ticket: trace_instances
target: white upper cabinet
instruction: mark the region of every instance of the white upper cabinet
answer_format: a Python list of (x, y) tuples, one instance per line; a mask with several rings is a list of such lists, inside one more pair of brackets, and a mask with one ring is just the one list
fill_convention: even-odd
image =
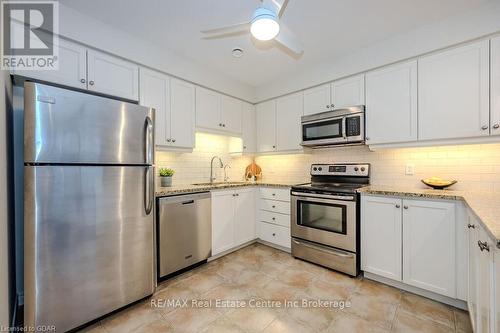
[(374, 144), (384, 144), (417, 141), (417, 60), (387, 67), (366, 74), (366, 142), (371, 145)]
[(195, 133), (194, 124), (194, 105), (195, 94), (193, 85), (184, 81), (171, 78), (161, 73), (145, 69), (141, 69), (140, 81), (141, 83), (140, 104), (146, 106), (155, 108), (155, 141), (156, 145), (164, 147), (181, 148), (186, 148), (190, 149), (194, 147), (194, 137)]
[(418, 62), (418, 133), (419, 140), (447, 139), (477, 137), (489, 135), (490, 130), (489, 111), (489, 41), (485, 40), (424, 57), (420, 58)]
[(363, 196), (361, 204), (361, 266), (362, 270), (394, 280), (401, 281), (402, 277), (402, 249), (401, 245), (402, 237), (402, 216), (401, 212), (402, 200), (397, 198), (370, 196)]
[(308, 115), (328, 111), (332, 108), (330, 95), (331, 91), (330, 84), (325, 84), (320, 86), (305, 90), (303, 94), (304, 115)]
[(137, 65), (112, 56), (101, 52), (88, 49), (87, 56), (88, 65), (87, 69), (88, 77), (88, 89), (94, 91), (113, 96), (120, 97), (131, 100), (139, 100), (138, 82), (139, 70)]
[(200, 87), (196, 87), (196, 127), (204, 129), (227, 132), (238, 134), (242, 133), (242, 102), (234, 98), (220, 94), (216, 92)]
[(491, 135), (500, 135), (500, 37), (496, 37), (491, 40), (491, 87), (490, 91), (491, 105)]
[(247, 103), (243, 103), (242, 118), (242, 146), (243, 152), (248, 153), (252, 153), (256, 152), (256, 115), (255, 106), (251, 104)]
[(365, 105), (365, 78), (364, 74), (332, 82), (331, 87), (331, 104), (333, 104), (332, 108), (337, 109), (359, 105)]
[(75, 43), (59, 38), (58, 43), (54, 45), (59, 47), (58, 64), (58, 70), (28, 71), (14, 71), (14, 74), (20, 75), (58, 84), (83, 89), (87, 89), (87, 81), (86, 50), (87, 49)]
[(144, 106), (155, 108), (155, 144), (161, 146), (170, 145), (170, 78), (164, 74), (141, 68), (140, 73), (140, 104)]
[(211, 90), (199, 87), (196, 87), (196, 127), (220, 130), (222, 127), (220, 111), (221, 107), (221, 101), (220, 94)]
[(271, 152), (276, 151), (276, 100), (271, 100), (266, 102), (261, 103), (256, 106), (257, 132), (257, 152)]
[(223, 129), (226, 131), (237, 134), (242, 132), (242, 108), (243, 106), (241, 101), (234, 98), (228, 96), (222, 95), (221, 102), (221, 121), (223, 125)]
[(172, 78), (170, 84), (170, 110), (171, 114), (170, 119), (171, 128), (170, 132), (172, 146), (183, 148), (193, 148), (195, 144), (195, 88), (193, 84), (180, 80)]
[(282, 151), (299, 150), (303, 148), (300, 146), (301, 140), (301, 118), (303, 114), (303, 93), (296, 93), (289, 95), (277, 99), (276, 106), (276, 142), (277, 150)]
[(455, 204), (450, 202), (438, 202), (419, 200), (403, 200), (403, 282), (413, 286), (432, 291), (436, 293), (455, 298), (456, 294), (456, 279), (455, 242), (456, 238), (455, 227)]

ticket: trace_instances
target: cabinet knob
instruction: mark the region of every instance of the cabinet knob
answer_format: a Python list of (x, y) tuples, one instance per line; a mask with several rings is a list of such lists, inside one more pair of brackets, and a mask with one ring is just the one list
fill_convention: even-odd
[(326, 108), (330, 108), (330, 105), (326, 105)]
[(168, 140), (167, 138), (167, 142), (171, 142), (171, 141), (170, 137)]
[(403, 207), (404, 209), (408, 209), (409, 207), (405, 205)]
[(219, 126), (222, 127), (222, 123), (219, 123)]
[(334, 108), (334, 104), (331, 104), (331, 108)]
[(243, 149), (247, 149), (247, 147), (245, 146), (243, 146)]
[(485, 242), (478, 241), (478, 245), (481, 251), (482, 252), (486, 250), (488, 253), (490, 250), (488, 243), (485, 240)]
[(368, 137), (366, 137), (365, 140), (368, 141), (371, 139)]
[(484, 125), (480, 128), (483, 130), (487, 130), (488, 128), (488, 126), (486, 125)]
[(400, 208), (400, 205), (398, 204), (395, 205), (396, 208)]
[(274, 233), (271, 235), (274, 237), (277, 235)]
[(274, 145), (271, 147), (276, 148), (276, 146)]
[(80, 81), (81, 83), (85, 83), (86, 81), (86, 80), (82, 78)]
[(468, 229), (475, 229), (475, 225), (471, 224), (469, 224), (467, 225)]
[(275, 208), (275, 205), (272, 205), (272, 208)]
[(275, 196), (277, 194), (273, 193), (272, 192), (272, 196)]
[(94, 85), (94, 81), (89, 81), (90, 86), (91, 85)]
[(176, 139), (172, 139), (172, 142), (176, 142)]
[(272, 220), (275, 221), (277, 219), (274, 217), (272, 217)]
[(500, 128), (500, 124), (495, 124), (494, 123), (493, 128), (496, 129)]

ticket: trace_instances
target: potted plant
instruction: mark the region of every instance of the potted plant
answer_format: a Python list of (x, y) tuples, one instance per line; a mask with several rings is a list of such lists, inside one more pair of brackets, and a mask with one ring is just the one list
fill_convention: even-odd
[(167, 168), (160, 168), (159, 172), (161, 181), (161, 186), (163, 187), (167, 187), (172, 186), (172, 177), (175, 172), (173, 169)]

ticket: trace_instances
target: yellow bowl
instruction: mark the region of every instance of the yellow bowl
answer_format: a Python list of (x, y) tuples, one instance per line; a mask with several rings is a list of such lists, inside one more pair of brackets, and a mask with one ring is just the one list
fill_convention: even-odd
[(433, 188), (434, 189), (443, 189), (457, 183), (457, 181), (455, 180), (445, 180), (435, 177), (431, 177), (433, 178), (423, 179), (421, 180), (423, 183)]

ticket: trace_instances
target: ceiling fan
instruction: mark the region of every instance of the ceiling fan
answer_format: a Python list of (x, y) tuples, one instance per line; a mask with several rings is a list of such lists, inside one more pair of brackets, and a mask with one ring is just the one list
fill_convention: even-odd
[(203, 34), (207, 35), (206, 39), (224, 38), (242, 32), (249, 32), (252, 36), (258, 40), (265, 41), (274, 40), (296, 54), (299, 55), (303, 53), (303, 48), (301, 42), (279, 21), (284, 11), (289, 0), (261, 0), (263, 4), (254, 11), (250, 21), (225, 27), (201, 31)]

